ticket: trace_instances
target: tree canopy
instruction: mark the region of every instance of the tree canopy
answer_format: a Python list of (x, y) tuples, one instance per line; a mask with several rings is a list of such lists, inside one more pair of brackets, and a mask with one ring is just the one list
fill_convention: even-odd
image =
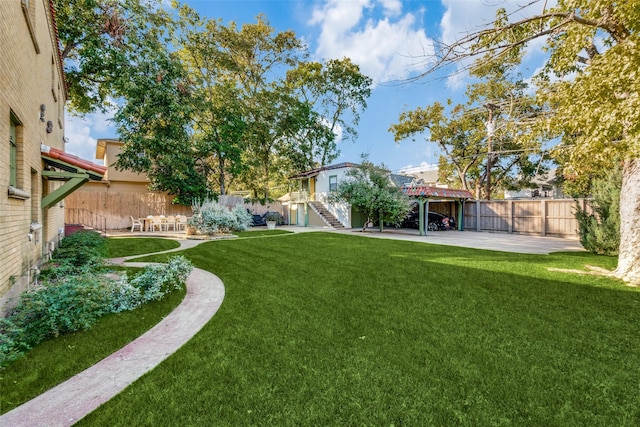
[(468, 65), (468, 59), (478, 59), (483, 65), (512, 62), (514, 57), (519, 57), (532, 41), (543, 38), (547, 55), (544, 65), (535, 77), (537, 102), (547, 105), (552, 111), (530, 125), (562, 140), (555, 150), (556, 157), (563, 162), (563, 172), (566, 179), (575, 179), (590, 173), (595, 169), (608, 167), (615, 158), (623, 159), (623, 175), (620, 200), (620, 244), (617, 276), (631, 282), (640, 283), (640, 202), (640, 96), (640, 79), (636, 78), (640, 62), (640, 15), (636, 1), (619, 2), (602, 0), (560, 0), (552, 7), (547, 7), (547, 1), (533, 0), (516, 13), (509, 15), (504, 9), (499, 11), (495, 23), (477, 32), (470, 33), (453, 43), (440, 45), (432, 66), (425, 74), (456, 64)]
[(270, 199), (273, 189), (285, 193), (287, 176), (321, 165), (337, 157), (339, 139), (355, 139), (359, 113), (365, 108), (372, 82), (347, 58), (322, 62), (309, 62), (307, 47), (292, 31), (276, 32), (265, 16), (258, 16), (255, 23), (240, 25), (202, 18), (193, 9), (174, 1), (170, 12), (161, 0), (57, 0), (58, 23), (72, 110), (80, 114), (116, 105), (115, 124), (124, 146), (116, 167), (148, 174), (152, 188), (176, 195), (176, 201), (187, 204), (214, 194), (224, 194), (233, 189), (251, 190), (255, 197)]
[(54, 0), (56, 11), (56, 20), (65, 75), (68, 86), (69, 107), (74, 113), (82, 114), (99, 110), (104, 111), (113, 106), (113, 98), (126, 97), (127, 94), (123, 87), (127, 77), (122, 73), (128, 68), (136, 65), (138, 60), (153, 54), (154, 49), (165, 49), (164, 44), (157, 41), (168, 41), (168, 31), (172, 26), (172, 19), (162, 6), (162, 0)]
[(547, 171), (544, 162), (546, 156), (541, 149), (541, 139), (532, 130), (529, 124), (544, 112), (526, 92), (527, 86), (520, 75), (514, 75), (515, 64), (496, 64), (490, 67), (479, 67), (473, 70), (472, 76), (478, 78), (467, 86), (467, 102), (450, 107), (451, 101), (446, 106), (438, 102), (424, 108), (420, 107), (400, 114), (398, 123), (391, 125), (390, 130), (393, 134), (396, 142), (422, 135), (429, 141), (437, 144), (443, 154), (439, 166), (441, 177), (456, 183), (458, 187), (467, 190), (475, 189), (476, 198), (490, 198), (499, 189), (518, 189), (528, 185), (535, 174)]

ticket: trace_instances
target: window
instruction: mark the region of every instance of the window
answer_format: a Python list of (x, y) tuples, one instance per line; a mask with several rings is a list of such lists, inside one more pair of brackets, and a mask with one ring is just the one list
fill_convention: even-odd
[(56, 69), (55, 71), (56, 66), (54, 57), (52, 55), (51, 60), (51, 87), (53, 98), (54, 98), (54, 102), (57, 102), (56, 73)]
[(35, 32), (35, 20), (36, 16), (35, 9), (35, 1), (31, 0), (22, 0), (21, 3), (23, 12), (27, 25), (36, 53), (39, 54), (40, 50)]
[(10, 150), (10, 163), (9, 168), (10, 174), (9, 181), (9, 185), (13, 187), (17, 187), (17, 142), (16, 131), (17, 125), (12, 116), (10, 124), (10, 134), (9, 138)]
[(10, 198), (21, 199), (27, 199), (31, 196), (29, 193), (21, 189), (25, 183), (23, 182), (22, 169), (23, 158), (22, 141), (23, 137), (22, 132), (22, 125), (12, 112), (10, 118), (9, 147), (9, 181), (8, 194)]
[(329, 176), (329, 191), (332, 192), (336, 192), (337, 190), (337, 175), (331, 175), (333, 176)]

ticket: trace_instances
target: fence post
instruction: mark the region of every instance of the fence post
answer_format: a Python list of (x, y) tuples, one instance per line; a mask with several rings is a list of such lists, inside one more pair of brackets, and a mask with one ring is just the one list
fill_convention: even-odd
[(547, 220), (547, 203), (546, 199), (542, 199), (541, 202), (541, 236), (544, 237), (546, 236)]
[(481, 226), (480, 224), (481, 216), (480, 212), (481, 204), (480, 200), (476, 200), (476, 231), (481, 231)]
[(512, 234), (513, 232), (514, 213), (513, 206), (513, 201), (509, 200), (508, 203), (509, 216), (508, 217), (508, 233)]

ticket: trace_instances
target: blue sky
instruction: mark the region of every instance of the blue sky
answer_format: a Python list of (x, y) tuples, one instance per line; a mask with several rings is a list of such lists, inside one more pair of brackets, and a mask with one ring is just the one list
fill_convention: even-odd
[[(240, 24), (254, 22), (258, 14), (263, 13), (277, 31), (292, 30), (307, 43), (313, 60), (349, 57), (360, 66), (362, 72), (374, 80), (375, 87), (368, 101), (368, 109), (361, 114), (357, 141), (340, 143), (341, 156), (334, 162), (359, 161), (361, 153), (368, 153), (371, 161), (384, 164), (394, 171), (437, 163), (439, 153), (435, 145), (420, 139), (395, 143), (392, 134), (388, 132), (390, 125), (397, 122), (400, 112), (451, 98), (458, 102), (463, 101), (465, 86), (464, 76), (433, 78), (416, 83), (397, 84), (426, 67), (424, 54), (432, 51), (434, 40), (451, 41), (492, 21), (499, 7), (516, 8), (521, 2), (494, 0), (294, 0), (188, 0), (184, 2), (206, 17)], [(94, 159), (96, 138), (117, 137), (108, 121), (109, 115), (91, 114), (82, 119), (68, 116), (66, 121), (67, 151), (90, 160)]]

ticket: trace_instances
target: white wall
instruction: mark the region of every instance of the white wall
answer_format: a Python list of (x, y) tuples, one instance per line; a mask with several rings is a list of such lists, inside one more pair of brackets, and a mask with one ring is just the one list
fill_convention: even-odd
[(349, 204), (343, 203), (336, 203), (332, 204), (327, 201), (327, 199), (329, 192), (329, 176), (337, 176), (337, 185), (349, 178), (346, 174), (352, 168), (344, 167), (346, 168), (341, 168), (322, 171), (316, 178), (316, 200), (323, 202), (329, 211), (347, 228), (351, 228), (351, 208)]

